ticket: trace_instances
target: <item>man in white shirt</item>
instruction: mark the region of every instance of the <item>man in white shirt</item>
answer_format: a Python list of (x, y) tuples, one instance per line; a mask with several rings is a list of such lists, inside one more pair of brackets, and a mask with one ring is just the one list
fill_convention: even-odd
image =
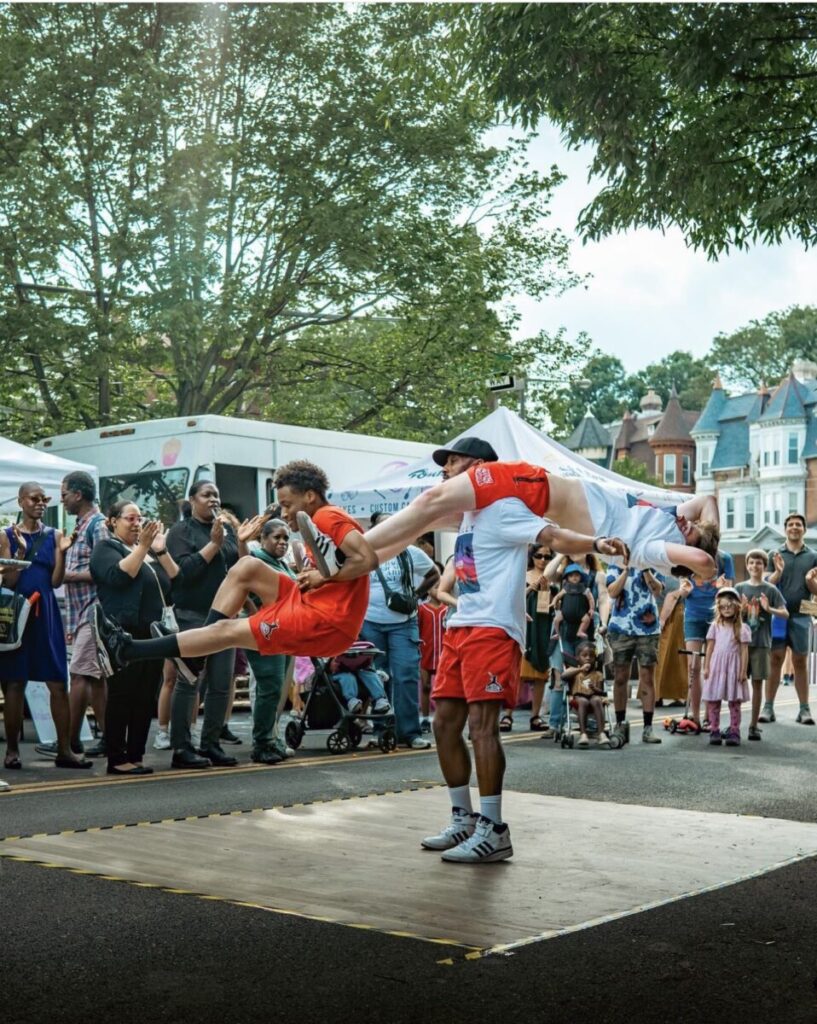
[[(421, 735), (418, 698), (420, 667), (419, 634), (416, 604), (440, 578), (432, 559), (417, 546), (412, 545), (399, 555), (383, 564), (370, 574), (369, 602), (360, 637), (385, 653), (376, 659), (376, 666), (385, 670), (389, 676), (387, 688), (394, 709), (397, 741), (412, 749), (428, 749), (432, 744)], [(371, 517), (372, 528), (386, 515), (380, 512)]]
[[(525, 640), (524, 585), (528, 544), (542, 544), (575, 557), (592, 550), (607, 556), (622, 554), (620, 542), (573, 533), (535, 514), (518, 498), (505, 498), (463, 516), (454, 556), (459, 593), (456, 613), (449, 617), (432, 695), (436, 703), (434, 732), (441, 769), (449, 789), (452, 808), (451, 822), (439, 833), (421, 840), (423, 848), (441, 852), (444, 860), (457, 863), (485, 863), (507, 859), (513, 854), (509, 828), (502, 818), (501, 800), (505, 761), (498, 728), (500, 709), (516, 705), (521, 655)], [(478, 444), (467, 457), (458, 451), (452, 460), (441, 450), (446, 477), (498, 458), (489, 443), (473, 438)], [(470, 795), (471, 760), (462, 734), (467, 721), (473, 746), (480, 797), (480, 813), (474, 813)]]

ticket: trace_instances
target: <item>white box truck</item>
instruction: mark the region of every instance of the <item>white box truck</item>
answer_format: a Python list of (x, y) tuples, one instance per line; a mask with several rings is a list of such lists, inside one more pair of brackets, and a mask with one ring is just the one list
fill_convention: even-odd
[(297, 458), (309, 459), (325, 470), (335, 491), (387, 473), (428, 455), (436, 446), (422, 443), (212, 415), (198, 415), (119, 424), (45, 438), (37, 443), (36, 448), (98, 466), (100, 479), (100, 502), (103, 509), (119, 498), (129, 498), (138, 504), (144, 514), (170, 524), (179, 517), (178, 507), (193, 482), (202, 479), (215, 480), (224, 504), (232, 507), (239, 518), (246, 518), (265, 508), (274, 497), (273, 484), (275, 469)]

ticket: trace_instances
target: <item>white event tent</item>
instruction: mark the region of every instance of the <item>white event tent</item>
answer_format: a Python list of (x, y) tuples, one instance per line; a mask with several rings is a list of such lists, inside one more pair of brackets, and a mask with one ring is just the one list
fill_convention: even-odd
[[(503, 461), (525, 461), (542, 466), (559, 476), (587, 479), (634, 494), (657, 505), (672, 505), (684, 500), (690, 496), (642, 484), (605, 469), (575, 454), (526, 422), (510, 410), (500, 407), (440, 447), (447, 447), (460, 437), (475, 436), (489, 442)], [(392, 471), (382, 477), (332, 492), (330, 499), (357, 519), (364, 520), (376, 512), (395, 512), (403, 508), (422, 492), (442, 481), (442, 471), (430, 456)]]
[(16, 501), (19, 487), (23, 482), (34, 481), (40, 484), (54, 503), (59, 500), (62, 479), (72, 470), (81, 470), (89, 473), (98, 484), (98, 472), (95, 466), (66, 459), (21, 444), (0, 436), (0, 515), (15, 516), (18, 511)]

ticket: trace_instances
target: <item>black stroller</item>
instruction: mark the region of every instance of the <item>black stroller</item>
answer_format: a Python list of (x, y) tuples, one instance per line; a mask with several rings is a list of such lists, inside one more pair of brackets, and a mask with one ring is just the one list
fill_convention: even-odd
[[(384, 714), (364, 714), (350, 712), (345, 705), (338, 682), (332, 679), (329, 669), (332, 659), (312, 658), (314, 674), (312, 686), (307, 696), (301, 717), (289, 721), (285, 730), (285, 741), (293, 750), (299, 747), (307, 730), (332, 730), (326, 740), (327, 749), (334, 754), (342, 754), (357, 748), (362, 741), (363, 733), (360, 722), (376, 722), (384, 727), (377, 737), (377, 744), (382, 752), (387, 753), (397, 748), (394, 711)], [(339, 656), (345, 660), (344, 669), (355, 673), (355, 667), (364, 667), (363, 663), (369, 657), (383, 653), (373, 648), (368, 649), (366, 658), (362, 658), (360, 649), (354, 647)], [(358, 680), (358, 686), (361, 697), (367, 696)]]

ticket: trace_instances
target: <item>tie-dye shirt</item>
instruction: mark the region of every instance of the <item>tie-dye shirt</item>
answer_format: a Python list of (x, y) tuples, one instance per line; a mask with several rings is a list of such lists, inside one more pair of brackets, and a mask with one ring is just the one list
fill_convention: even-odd
[(528, 545), (535, 543), (540, 532), (551, 521), (535, 516), (519, 498), (499, 500), (481, 510), (464, 514), (456, 544), (454, 557), (459, 596), (457, 610), (447, 621), (448, 628), (472, 626), (499, 627), (516, 640), (523, 649), (525, 645), (525, 584)]

